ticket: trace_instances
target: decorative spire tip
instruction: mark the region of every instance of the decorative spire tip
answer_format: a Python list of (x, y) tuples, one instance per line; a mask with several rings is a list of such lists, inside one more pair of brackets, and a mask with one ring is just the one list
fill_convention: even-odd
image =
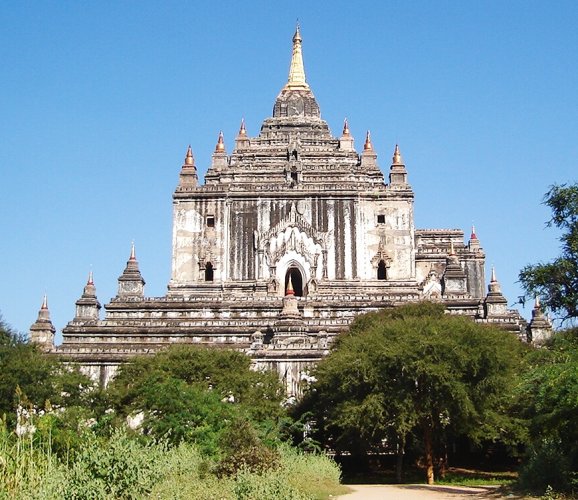
[(404, 164), (402, 158), (398, 144), (396, 144), (395, 147), (393, 158), (393, 164), (400, 165)]
[(364, 151), (373, 151), (373, 148), (371, 140), (371, 135), (369, 129), (366, 134), (366, 138), (364, 146)]
[(224, 132), (220, 131), (217, 144), (215, 150), (215, 152), (221, 153), (225, 151), (224, 138), (223, 133)]
[(134, 240), (131, 244), (131, 251), (129, 260), (134, 261), (136, 260), (135, 247)]
[(193, 166), (194, 164), (194, 159), (192, 151), (191, 145), (189, 145), (187, 151), (185, 159), (185, 164)]
[(46, 310), (48, 309), (47, 298), (47, 294), (44, 294), (43, 299), (42, 306), (41, 304), (41, 309)]

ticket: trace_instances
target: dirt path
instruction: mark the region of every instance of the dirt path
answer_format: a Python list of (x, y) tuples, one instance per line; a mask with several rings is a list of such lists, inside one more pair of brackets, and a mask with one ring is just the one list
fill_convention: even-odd
[(521, 498), (523, 497), (503, 496), (498, 493), (496, 487), (465, 487), (443, 486), (411, 485), (347, 485), (354, 492), (336, 497), (345, 500), (439, 500), (448, 499), (448, 500), (481, 499)]

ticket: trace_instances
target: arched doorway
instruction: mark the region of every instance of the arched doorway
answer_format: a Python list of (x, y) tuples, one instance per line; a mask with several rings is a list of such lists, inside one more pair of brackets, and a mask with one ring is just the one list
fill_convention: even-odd
[(380, 280), (386, 280), (387, 278), (387, 270), (386, 265), (383, 259), (379, 261), (377, 269), (377, 279)]
[(296, 267), (290, 267), (287, 271), (285, 277), (284, 296), (287, 292), (287, 288), (289, 280), (289, 275), (291, 278), (292, 284), (295, 296), (299, 296), (299, 297), (303, 296), (303, 277), (300, 270)]
[(208, 262), (207, 262), (205, 266), (205, 281), (213, 281), (213, 277), (214, 273), (213, 271), (213, 267), (212, 263)]

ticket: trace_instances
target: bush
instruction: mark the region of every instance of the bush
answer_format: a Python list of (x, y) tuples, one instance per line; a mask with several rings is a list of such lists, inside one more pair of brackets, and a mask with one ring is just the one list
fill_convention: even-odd
[(520, 470), (519, 475), (519, 484), (522, 489), (541, 495), (545, 494), (548, 489), (562, 492), (566, 492), (570, 491), (572, 484), (572, 475), (570, 463), (568, 459), (561, 450), (559, 443), (552, 441), (543, 441), (539, 447), (530, 451), (527, 461)]

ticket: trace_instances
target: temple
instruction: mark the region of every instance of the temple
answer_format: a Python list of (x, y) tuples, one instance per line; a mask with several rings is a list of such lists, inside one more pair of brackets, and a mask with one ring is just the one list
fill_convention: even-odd
[[(224, 135), (220, 132), (203, 185), (200, 181), (192, 148), (188, 147), (173, 196), (172, 274), (165, 297), (147, 297), (134, 246), (118, 284), (118, 294), (106, 305), (103, 319), (91, 274), (76, 307), (76, 315), (63, 330), (63, 344), (54, 347), (54, 332), (45, 303), (31, 331), (32, 340), (82, 366), (93, 377), (106, 385), (120, 365), (136, 355), (151, 353), (169, 345), (187, 343), (238, 349), (250, 356), (257, 367), (275, 369), (286, 385), (288, 394), (296, 395), (313, 364), (326, 355), (335, 336), (346, 329), (356, 314), (420, 300), (441, 301), (450, 313), (468, 316), (478, 322), (493, 323), (526, 339), (533, 336), (518, 311), (508, 309), (494, 270), (487, 291), (485, 281), (485, 255), (474, 228), (466, 240), (462, 229), (416, 229), (414, 223), (414, 195), (400, 148), (395, 144), (387, 178), (379, 167), (369, 130), (358, 153), (346, 119), (340, 137), (333, 136), (306, 79), (302, 53), (302, 38), (298, 27), (294, 36), (288, 80), (274, 102), (272, 116), (264, 119), (257, 137), (249, 137), (243, 120), (228, 153)], [(540, 339), (548, 335), (548, 322), (536, 311)]]

